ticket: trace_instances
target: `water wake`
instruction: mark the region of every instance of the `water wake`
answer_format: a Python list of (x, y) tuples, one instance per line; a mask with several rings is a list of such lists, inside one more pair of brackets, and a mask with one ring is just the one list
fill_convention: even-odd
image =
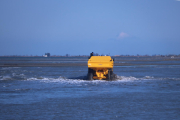
[[(49, 81), (53, 81), (51, 82), (55, 81), (55, 82), (59, 81), (63, 82), (61, 81), (87, 81), (92, 82), (95, 81), (99, 81), (104, 82), (102, 81), (106, 81), (108, 80), (87, 80), (86, 77), (87, 76), (81, 76), (72, 78), (68, 78), (61, 76), (57, 78), (49, 77), (44, 77), (40, 76), (34, 77), (29, 77), (29, 78), (23, 74), (17, 74), (13, 73), (12, 75), (0, 76), (0, 80), (36, 80)], [(156, 78), (152, 76), (145, 76), (141, 78), (139, 78), (131, 76), (119, 76), (117, 75), (115, 80), (112, 81), (130, 81), (146, 80), (171, 80), (169, 79), (176, 80), (180, 80), (180, 78)], [(109, 82), (111, 82), (111, 81), (107, 81)]]

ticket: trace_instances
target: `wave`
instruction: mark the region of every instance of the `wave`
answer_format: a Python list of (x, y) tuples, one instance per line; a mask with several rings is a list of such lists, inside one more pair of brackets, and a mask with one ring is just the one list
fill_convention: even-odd
[(3, 67), (1, 68), (0, 69), (1, 70), (5, 70), (18, 69), (22, 67)]
[[(109, 82), (107, 83), (112, 82), (110, 83), (119, 82), (136, 82), (140, 81), (155, 80), (180, 80), (180, 78), (155, 78), (151, 76), (145, 76), (141, 78), (139, 78), (131, 76), (127, 77), (129, 76), (117, 76), (117, 78), (116, 79), (112, 81), (102, 80), (94, 80), (78, 79), (72, 79), (71, 77), (71, 79), (61, 76), (58, 78), (48, 78), (46, 77), (42, 78), (44, 77), (29, 78), (26, 80), (38, 80), (42, 82), (54, 82), (69, 83), (85, 83), (83, 82), (88, 83), (105, 83)], [(82, 78), (81, 76), (80, 78)]]
[(12, 80), (12, 77), (7, 75), (8, 76), (0, 76), (0, 80)]
[(180, 80), (180, 78), (168, 78), (170, 77), (164, 78), (159, 78), (151, 76), (145, 76), (140, 78), (131, 76), (119, 76), (117, 75), (115, 80), (111, 81), (103, 80), (88, 80), (87, 81), (86, 76), (81, 76), (73, 78), (68, 78), (61, 76), (57, 77), (59, 78), (47, 77), (40, 76), (34, 77), (27, 77), (27, 76), (23, 74), (19, 74), (13, 73), (12, 75), (0, 76), (0, 80), (22, 80), (26, 81), (26, 80), (30, 81), (35, 80), (35, 81), (48, 82), (59, 82), (64, 83), (81, 82), (92, 82), (90, 83), (97, 82), (128, 82), (137, 81), (154, 80)]

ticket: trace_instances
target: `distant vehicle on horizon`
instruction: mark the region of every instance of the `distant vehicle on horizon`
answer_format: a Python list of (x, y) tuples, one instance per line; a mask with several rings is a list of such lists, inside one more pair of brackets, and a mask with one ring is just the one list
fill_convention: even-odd
[(44, 57), (50, 57), (50, 53), (45, 53), (46, 54), (42, 56)]

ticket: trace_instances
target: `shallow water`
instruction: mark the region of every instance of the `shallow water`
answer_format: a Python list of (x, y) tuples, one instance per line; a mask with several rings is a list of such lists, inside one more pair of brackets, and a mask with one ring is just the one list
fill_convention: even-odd
[(97, 80), (89, 81), (85, 79), (87, 72), (87, 66), (49, 67), (1, 67), (0, 70), (0, 119), (168, 119), (179, 119), (180, 117), (180, 77), (179, 73), (180, 69), (180, 65), (139, 65), (137, 66), (114, 66), (114, 73), (116, 73), (118, 77), (116, 81), (111, 81)]

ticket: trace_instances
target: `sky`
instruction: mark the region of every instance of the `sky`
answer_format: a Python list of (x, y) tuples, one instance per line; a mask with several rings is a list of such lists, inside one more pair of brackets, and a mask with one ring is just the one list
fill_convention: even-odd
[(52, 55), (63, 55), (67, 54), (74, 55), (87, 55), (91, 52), (102, 54), (119, 55), (142, 55), (149, 54), (147, 55), (162, 54), (180, 54), (180, 0), (0, 0), (0, 56), (9, 55), (42, 55), (48, 52)]

